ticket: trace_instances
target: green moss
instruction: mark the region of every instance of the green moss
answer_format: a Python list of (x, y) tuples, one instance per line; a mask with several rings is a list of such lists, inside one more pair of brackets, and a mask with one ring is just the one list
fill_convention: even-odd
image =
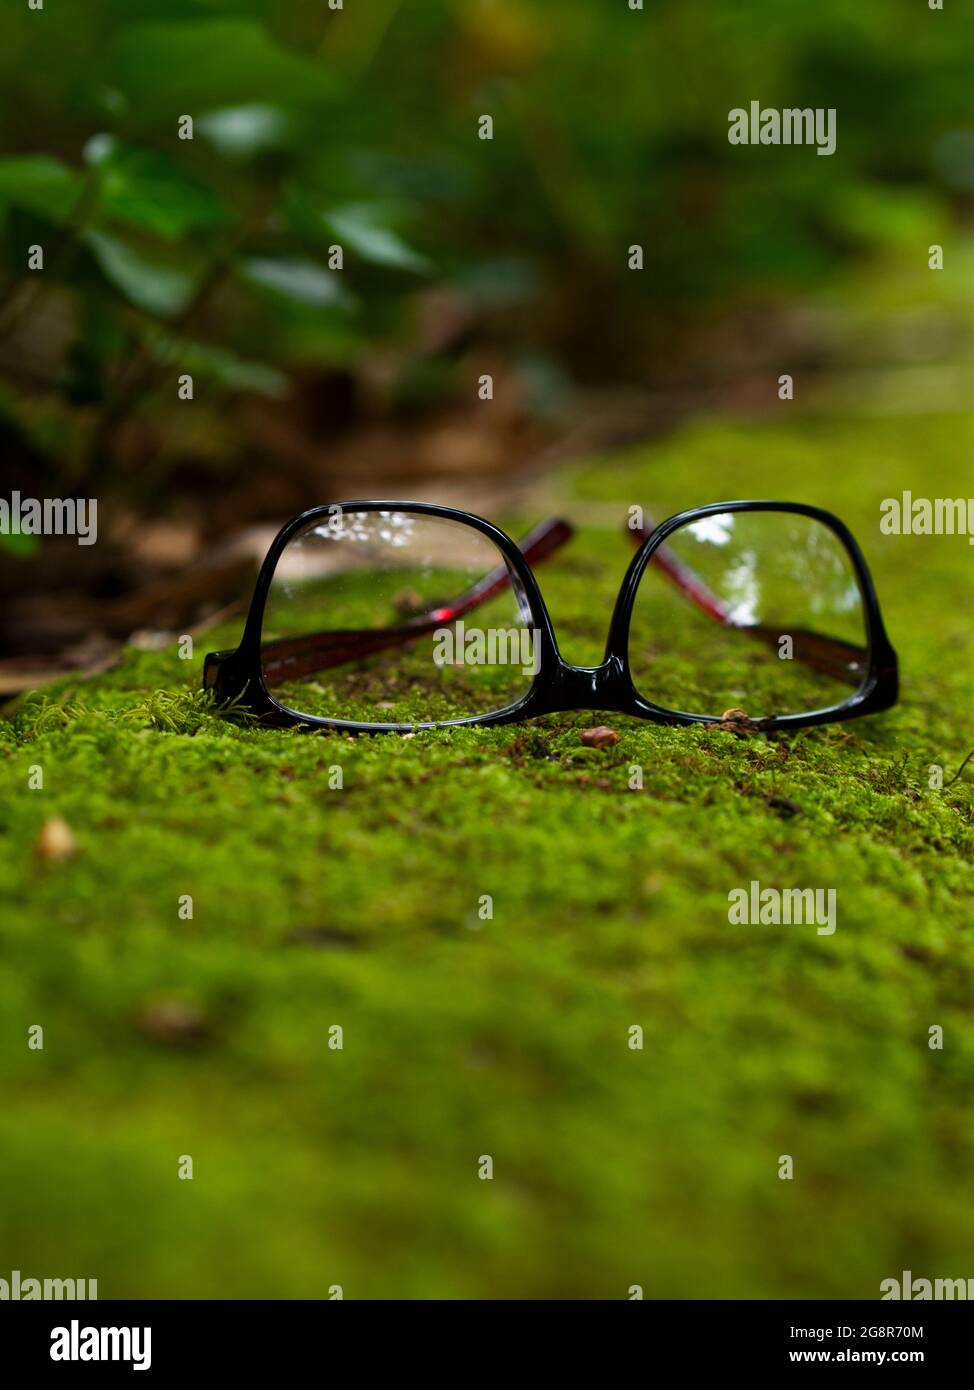
[[(113, 673), (25, 699), (0, 732), (3, 1070), (0, 1158), (5, 1263), (37, 1275), (97, 1276), (102, 1296), (323, 1296), (338, 1283), (348, 1296), (622, 1296), (636, 1282), (651, 1296), (878, 1297), (880, 1280), (905, 1268), (944, 1277), (969, 1275), (974, 1226), (972, 1183), (974, 812), (971, 770), (944, 791), (929, 787), (932, 763), (952, 775), (971, 746), (970, 548), (963, 538), (881, 538), (878, 501), (906, 486), (930, 496), (963, 494), (974, 428), (969, 417), (790, 423), (693, 424), (663, 442), (579, 471), (568, 500), (582, 534), (539, 574), (566, 657), (598, 660), (616, 587), (632, 552), (621, 528), (631, 503), (661, 514), (706, 501), (773, 494), (833, 507), (864, 542), (904, 670), (903, 704), (888, 715), (769, 741), (708, 729), (670, 729), (604, 715), (622, 737), (605, 751), (582, 747), (577, 733), (599, 717), (573, 714), (495, 730), (459, 729), (364, 739), (265, 730), (221, 718), (198, 688), (200, 660), (131, 652)], [(810, 926), (730, 926), (727, 893), (755, 878), (764, 885), (836, 887), (839, 929), (827, 938)], [(57, 813), (72, 826), (79, 852), (61, 864), (33, 853), (44, 820)], [(179, 1001), (193, 1026), (175, 1024), (158, 1001)], [(44, 1025), (44, 1051), (25, 1046), (31, 1024)], [(193, 1155), (194, 1181), (176, 1179), (181, 1154)], [(794, 1181), (778, 1180), (780, 1154), (794, 1156)], [(494, 1181), (476, 1175), (483, 1154), (494, 1157)], [(931, 1026), (944, 1028), (943, 1051), (927, 1047)], [(193, 896), (193, 920), (179, 919), (180, 896)], [(334, 1024), (345, 1030), (342, 1051), (327, 1046)], [(642, 1051), (627, 1046), (635, 1024), (645, 1029)], [(206, 645), (233, 646), (230, 627)], [(27, 789), (38, 765), (44, 790)]]

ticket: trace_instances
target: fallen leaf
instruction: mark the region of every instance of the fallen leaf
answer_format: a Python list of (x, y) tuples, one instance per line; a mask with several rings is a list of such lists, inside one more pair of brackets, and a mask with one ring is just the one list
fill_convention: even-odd
[(51, 682), (73, 676), (84, 680), (103, 673), (117, 663), (121, 649), (114, 643), (106, 644), (94, 660), (74, 660), (74, 649), (66, 651), (61, 657), (33, 656), (0, 659), (0, 700), (32, 690), (38, 689)]

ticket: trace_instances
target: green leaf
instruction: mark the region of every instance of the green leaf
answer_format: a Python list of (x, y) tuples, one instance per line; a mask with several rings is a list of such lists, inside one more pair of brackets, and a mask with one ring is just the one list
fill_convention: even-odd
[(40, 538), (31, 534), (14, 534), (0, 531), (0, 547), (21, 558), (35, 554), (40, 549)]
[(825, 200), (823, 211), (844, 236), (877, 246), (900, 247), (905, 251), (912, 246), (936, 240), (944, 231), (942, 207), (936, 197), (928, 191), (868, 184), (860, 180), (855, 182), (840, 181), (833, 186), (831, 196)]
[(337, 273), (328, 270), (312, 260), (300, 258), (273, 258), (253, 257), (240, 262), (243, 276), (250, 282), (291, 300), (315, 307), (330, 307), (345, 306), (349, 301)]
[(155, 358), (167, 364), (178, 364), (181, 371), (187, 371), (195, 376), (206, 377), (231, 390), (248, 391), (274, 398), (282, 396), (288, 390), (288, 379), (286, 375), (268, 364), (246, 360), (220, 347), (191, 340), (169, 340), (155, 344), (152, 348)]
[(175, 316), (187, 307), (196, 289), (196, 278), (184, 270), (152, 261), (127, 243), (101, 232), (91, 231), (84, 237), (103, 273), (112, 285), (136, 307), (163, 317)]
[(192, 231), (216, 226), (226, 221), (226, 214), (218, 200), (206, 187), (186, 173), (169, 156), (150, 150), (123, 147), (110, 150), (98, 162), (102, 210), (160, 236), (175, 240)]
[(139, 22), (122, 31), (111, 46), (111, 60), (116, 85), (132, 97), (141, 112), (171, 115), (172, 119), (195, 108), (250, 103), (316, 103), (334, 95), (335, 83), (329, 71), (318, 62), (278, 46), (258, 22), (244, 19), (216, 19), (179, 22)]
[(82, 192), (84, 176), (55, 158), (44, 156), (0, 158), (0, 202), (19, 207), (58, 223), (63, 223), (77, 204)]
[(367, 262), (427, 275), (433, 268), (428, 260), (410, 248), (386, 222), (381, 207), (365, 204), (353, 204), (333, 210), (323, 215), (323, 219), (340, 241)]

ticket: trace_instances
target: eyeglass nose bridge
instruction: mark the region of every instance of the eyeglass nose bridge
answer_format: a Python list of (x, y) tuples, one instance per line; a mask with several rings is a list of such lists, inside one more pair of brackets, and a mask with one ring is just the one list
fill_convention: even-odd
[(598, 666), (578, 666), (566, 662), (558, 653), (555, 678), (550, 694), (551, 710), (562, 711), (577, 709), (623, 709), (627, 700), (629, 689), (621, 659), (613, 654)]

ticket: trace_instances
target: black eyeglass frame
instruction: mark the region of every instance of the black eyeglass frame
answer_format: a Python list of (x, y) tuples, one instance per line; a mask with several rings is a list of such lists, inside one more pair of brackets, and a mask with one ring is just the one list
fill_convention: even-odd
[[(492, 522), (467, 511), (431, 503), (388, 500), (370, 500), (320, 505), (304, 512), (285, 525), (276, 536), (261, 567), (240, 643), (235, 650), (207, 654), (204, 666), (204, 688), (212, 690), (218, 700), (246, 710), (267, 725), (355, 733), (386, 733), (473, 725), (496, 726), (560, 712), (583, 710), (614, 712), (667, 725), (717, 724), (723, 716), (696, 714), (660, 706), (641, 696), (632, 679), (628, 656), (628, 641), (633, 607), (642, 575), (658, 547), (677, 529), (704, 518), (726, 512), (781, 512), (804, 516), (822, 523), (837, 536), (851, 559), (862, 596), (868, 643), (868, 670), (859, 688), (841, 704), (802, 713), (770, 716), (749, 722), (762, 730), (787, 730), (846, 720), (889, 709), (898, 699), (898, 660), (886, 632), (872, 578), (861, 549), (847, 526), (831, 512), (808, 504), (759, 500), (721, 502), (684, 510), (657, 524), (634, 556), (624, 576), (611, 617), (603, 660), (598, 666), (575, 666), (562, 659), (551, 619), (532, 568), (516, 542)], [(281, 704), (270, 694), (263, 677), (261, 642), (265, 606), (277, 564), (290, 539), (311, 523), (343, 513), (396, 511), (448, 520), (475, 528), (495, 544), (515, 576), (527, 601), (540, 646), (539, 668), (527, 693), (514, 704), (497, 711), (445, 720), (401, 723), (362, 722), (302, 714)]]

